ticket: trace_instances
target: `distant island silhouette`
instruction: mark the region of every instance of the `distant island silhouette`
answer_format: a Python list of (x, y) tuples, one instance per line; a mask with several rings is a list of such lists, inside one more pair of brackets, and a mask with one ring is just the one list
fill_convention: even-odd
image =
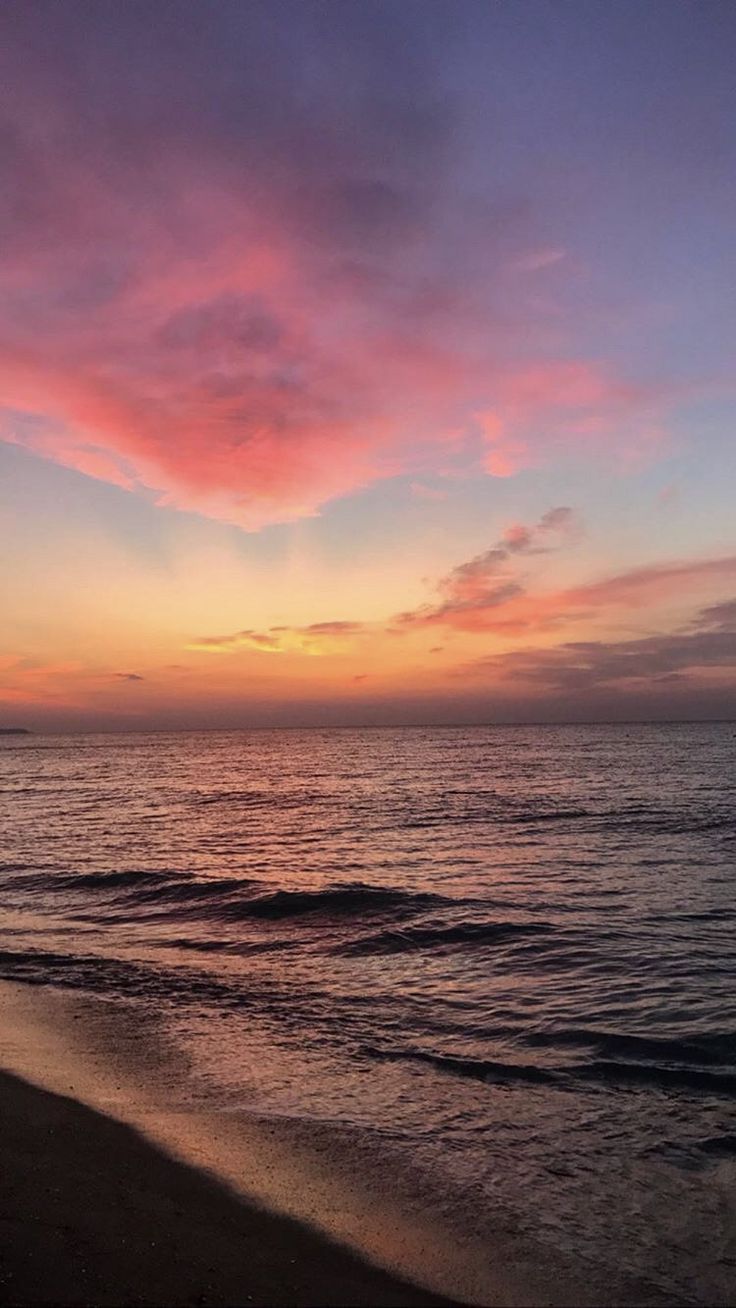
[(21, 735), (32, 734), (29, 728), (17, 727), (0, 727), (0, 735)]

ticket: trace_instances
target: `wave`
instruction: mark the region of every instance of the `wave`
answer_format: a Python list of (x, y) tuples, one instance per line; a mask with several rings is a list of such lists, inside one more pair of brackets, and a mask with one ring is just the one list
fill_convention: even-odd
[(588, 1062), (562, 1068), (547, 1068), (527, 1064), (468, 1058), (413, 1049), (401, 1050), (386, 1050), (365, 1048), (364, 1052), (378, 1059), (395, 1061), (402, 1060), (426, 1063), (445, 1073), (490, 1084), (530, 1083), (571, 1090), (580, 1082), (608, 1084), (612, 1089), (646, 1085), (663, 1090), (690, 1090), (730, 1097), (736, 1095), (736, 1074), (690, 1067), (686, 1068), (603, 1060)]
[(111, 899), (116, 909), (131, 911), (159, 905), (168, 912), (195, 912), (203, 917), (229, 921), (249, 918), (278, 920), (307, 915), (369, 916), (373, 914), (406, 915), (454, 902), (440, 895), (428, 892), (413, 892), (387, 886), (374, 886), (359, 882), (339, 882), (317, 889), (273, 889), (261, 880), (240, 876), (203, 878), (192, 872), (172, 870), (128, 870), (97, 872), (48, 873), (41, 869), (30, 871), (23, 868), (22, 876), (14, 878), (14, 888), (44, 893), (62, 891), (92, 892)]
[(647, 1062), (669, 1062), (704, 1065), (736, 1064), (736, 1033), (717, 1033), (703, 1034), (687, 1038), (643, 1036), (629, 1033), (605, 1032), (598, 1029), (574, 1028), (568, 1030), (533, 1032), (518, 1031), (519, 1038), (527, 1045), (549, 1047), (559, 1046), (586, 1047), (600, 1057)]
[(504, 823), (518, 824), (572, 820), (594, 817), (595, 813), (591, 810), (583, 808), (574, 809), (544, 810), (533, 811), (528, 813), (517, 813), (512, 816), (504, 815), (501, 819)]
[(490, 805), (474, 805), (444, 808), (415, 817), (404, 819), (401, 824), (403, 829), (410, 830), (442, 827), (459, 822), (466, 824), (470, 822), (489, 822), (505, 826), (562, 821), (572, 821), (596, 817), (595, 811), (584, 808), (554, 809), (550, 808), (510, 811), (496, 801)]
[(195, 873), (170, 870), (124, 870), (81, 872), (66, 872), (32, 864), (19, 863), (0, 865), (0, 873), (13, 876), (12, 887), (45, 892), (59, 890), (97, 891), (104, 892), (125, 889), (145, 890), (154, 887), (186, 884), (195, 878)]
[(260, 894), (227, 907), (227, 916), (279, 919), (309, 914), (352, 915), (380, 912), (411, 912), (442, 902), (444, 897), (428, 893), (413, 893), (393, 888), (369, 886), (363, 883), (337, 883), (320, 890), (278, 890)]
[(665, 1066), (602, 1060), (574, 1069), (575, 1075), (591, 1081), (600, 1081), (628, 1085), (640, 1084), (651, 1085), (664, 1089), (689, 1089), (729, 1096), (736, 1095), (736, 1073), (713, 1071), (701, 1068)]
[(453, 923), (429, 922), (385, 930), (375, 934), (367, 935), (340, 947), (339, 953), (354, 956), (386, 955), (416, 950), (425, 947), (438, 947), (452, 945), (473, 945), (494, 944), (552, 931), (552, 925), (545, 923), (483, 922), (466, 921)]
[(361, 1052), (382, 1061), (409, 1061), (426, 1063), (444, 1072), (465, 1078), (491, 1083), (525, 1082), (540, 1085), (560, 1085), (562, 1080), (558, 1072), (526, 1064), (512, 1064), (494, 1060), (484, 1060), (434, 1053), (415, 1049), (400, 1050), (379, 1049), (367, 1046)]
[(187, 884), (193, 874), (168, 871), (142, 870), (122, 870), (109, 872), (71, 873), (58, 874), (48, 879), (52, 886), (61, 886), (72, 889), (113, 890), (120, 888), (146, 889), (159, 886), (182, 884)]
[(242, 957), (259, 954), (278, 953), (299, 948), (299, 943), (294, 940), (270, 937), (258, 940), (236, 940), (205, 937), (174, 937), (165, 935), (153, 941), (157, 947), (167, 951), (174, 951)]
[(214, 792), (194, 794), (189, 801), (193, 807), (222, 806), (234, 805), (240, 808), (257, 809), (264, 808), (270, 810), (278, 808), (279, 812), (295, 808), (313, 808), (325, 803), (325, 795), (318, 791), (294, 790), (287, 793), (280, 793), (276, 799), (271, 789), (240, 789), (229, 791), (222, 790)]
[(731, 1134), (727, 1135), (710, 1137), (698, 1142), (698, 1148), (703, 1152), (720, 1156), (732, 1156), (736, 1155), (736, 1135)]
[(189, 913), (201, 911), (198, 906), (212, 905), (247, 891), (261, 884), (253, 879), (241, 878), (198, 878), (195, 873), (185, 871), (131, 870), (48, 874), (39, 869), (13, 879), (13, 889), (45, 896), (59, 892), (77, 892), (86, 896), (88, 904), (94, 895), (94, 907), (77, 915), (80, 919), (94, 921), (108, 915), (111, 909), (116, 918), (126, 912), (133, 917), (137, 911), (160, 908), (168, 913), (180, 910)]

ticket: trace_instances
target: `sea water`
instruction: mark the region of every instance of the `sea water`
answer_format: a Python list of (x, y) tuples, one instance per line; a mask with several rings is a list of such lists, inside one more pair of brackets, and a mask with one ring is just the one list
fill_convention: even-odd
[(649, 1282), (674, 1300), (703, 1304), (736, 1300), (736, 726), (716, 724), (298, 730), (5, 737), (0, 742), (0, 977), (89, 993), (155, 1015), (190, 1059), (192, 1091), (226, 1110), (239, 1103), (266, 1117), (365, 1135), (378, 1168), (383, 1148), (433, 1177), (463, 1226), (487, 1208), (554, 1247)]

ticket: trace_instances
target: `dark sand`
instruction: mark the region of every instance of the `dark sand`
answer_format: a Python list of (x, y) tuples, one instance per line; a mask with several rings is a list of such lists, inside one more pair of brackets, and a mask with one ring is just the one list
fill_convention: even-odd
[(131, 1129), (75, 1101), (40, 1089), (6, 1073), (0, 1073), (0, 1302), (4, 1305), (271, 1305), (438, 1305), (448, 1302), (395, 1279), (292, 1220), (276, 1216), (242, 1202), (215, 1180), (166, 1156)]

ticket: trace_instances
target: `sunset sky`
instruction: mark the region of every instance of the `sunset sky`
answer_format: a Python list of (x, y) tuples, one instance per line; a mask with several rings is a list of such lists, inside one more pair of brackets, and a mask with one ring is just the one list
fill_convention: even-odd
[(534, 0), (300, 0), (296, 3), (4, 0), (0, 14), (3, 95), (0, 338), (1, 724), (46, 729), (727, 717), (736, 715), (736, 456), (734, 452), (736, 155), (735, 8), (731, 0), (538, 3)]

